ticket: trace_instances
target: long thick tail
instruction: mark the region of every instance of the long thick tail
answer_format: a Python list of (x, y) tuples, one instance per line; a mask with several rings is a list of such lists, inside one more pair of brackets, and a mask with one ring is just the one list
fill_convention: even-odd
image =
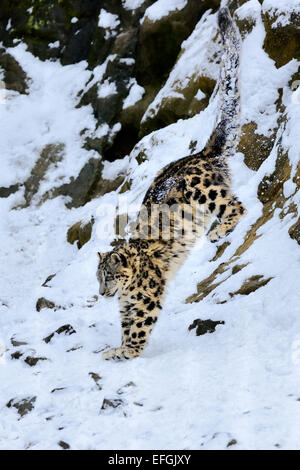
[(218, 21), (224, 49), (220, 79), (221, 111), (220, 121), (213, 132), (203, 151), (204, 155), (220, 156), (226, 158), (234, 154), (240, 128), (239, 121), (240, 103), (239, 78), (240, 35), (227, 7), (219, 9), (218, 17)]

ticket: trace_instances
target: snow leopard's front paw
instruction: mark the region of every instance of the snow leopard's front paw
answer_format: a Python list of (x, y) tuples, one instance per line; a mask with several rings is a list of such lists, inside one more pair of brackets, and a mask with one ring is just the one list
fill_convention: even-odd
[(105, 360), (111, 360), (120, 361), (125, 359), (129, 359), (133, 358), (137, 356), (137, 354), (134, 350), (127, 348), (121, 347), (119, 348), (113, 348), (107, 351), (102, 354), (102, 358)]
[(215, 228), (214, 230), (212, 230), (207, 234), (207, 238), (211, 243), (215, 243), (219, 241), (222, 237), (221, 236)]

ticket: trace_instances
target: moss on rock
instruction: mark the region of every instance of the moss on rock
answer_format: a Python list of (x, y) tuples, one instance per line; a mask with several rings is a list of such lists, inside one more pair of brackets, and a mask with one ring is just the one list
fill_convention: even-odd
[(300, 245), (300, 217), (299, 217), (296, 223), (291, 226), (288, 233), (292, 239), (296, 240), (299, 245)]
[(21, 67), (19, 63), (9, 54), (5, 52), (5, 50), (1, 48), (0, 51), (0, 67), (4, 72), (4, 78), (5, 88), (9, 90), (13, 90), (23, 94), (28, 94), (28, 85), (29, 79), (24, 71)]
[(211, 8), (218, 8), (220, 0), (214, 0), (197, 2), (193, 0), (188, 0), (187, 4), (183, 9), (171, 11), (168, 15), (162, 17), (156, 21), (152, 21), (147, 17), (145, 17), (140, 29), (137, 50), (137, 81), (143, 86), (157, 82), (162, 83), (166, 78), (177, 57), (182, 43), (190, 34), (206, 9)]
[(63, 334), (69, 336), (76, 333), (76, 330), (69, 324), (65, 324), (67, 325), (63, 325), (46, 337), (42, 339), (45, 343), (49, 343), (56, 334), (58, 335)]
[(42, 309), (46, 308), (53, 309), (55, 308), (55, 303), (43, 297), (42, 297), (38, 299), (36, 305), (36, 309), (39, 313)]
[(237, 291), (233, 292), (234, 293), (229, 292), (230, 297), (232, 297), (236, 295), (248, 295), (253, 292), (266, 285), (272, 278), (272, 277), (265, 279), (264, 279), (263, 275), (254, 275), (244, 281), (242, 285)]
[(195, 319), (193, 323), (187, 328), (190, 332), (192, 329), (196, 329), (196, 336), (198, 336), (203, 335), (207, 333), (211, 333), (215, 332), (216, 326), (219, 325), (223, 325), (226, 323), (223, 321), (214, 321), (209, 319), (207, 320)]
[(31, 175), (24, 184), (25, 190), (24, 196), (26, 201), (25, 206), (29, 205), (33, 197), (38, 191), (41, 182), (44, 178), (48, 169), (49, 169), (50, 165), (55, 164), (62, 160), (63, 156), (64, 148), (64, 144), (60, 143), (46, 145), (41, 152), (40, 156), (33, 168), (31, 172)]
[[(261, 235), (257, 233), (260, 227), (266, 223), (273, 216), (276, 206), (275, 202), (275, 206), (272, 201), (265, 204), (263, 208), (262, 214), (250, 228), (246, 234), (243, 242), (229, 259), (228, 261), (219, 264), (215, 270), (206, 278), (197, 284), (197, 293), (193, 294), (186, 299), (186, 303), (200, 302), (220, 285), (226, 281), (231, 276), (236, 274), (247, 265), (247, 263), (239, 264), (233, 266), (247, 250)], [(226, 276), (219, 281), (218, 276), (226, 272)]]
[(121, 194), (125, 193), (125, 192), (130, 190), (132, 185), (132, 179), (128, 179), (130, 180), (126, 180), (123, 184), (120, 190), (119, 194)]
[(44, 361), (49, 360), (45, 357), (39, 357), (27, 356), (24, 361), (27, 364), (31, 367), (37, 366), (35, 365), (40, 361)]
[(230, 244), (228, 241), (226, 241), (217, 247), (217, 251), (215, 255), (210, 261), (215, 261), (221, 257), (225, 251), (226, 249)]
[(258, 197), (262, 203), (267, 203), (278, 199), (285, 200), (283, 193), (283, 184), (289, 179), (291, 172), (291, 165), (289, 160), (288, 155), (282, 148), (279, 148), (275, 166), (274, 172), (270, 175), (265, 176), (259, 185), (258, 190)]
[[(178, 84), (177, 96), (172, 95), (164, 97), (159, 104), (159, 109), (153, 114), (148, 114), (146, 118), (141, 123), (140, 136), (142, 136), (173, 123), (180, 119), (186, 119), (192, 117), (205, 109), (209, 102), (209, 99), (215, 87), (215, 80), (211, 79), (210, 77), (193, 75), (184, 86), (183, 88)], [(197, 93), (200, 89), (205, 96), (200, 100), (196, 98)]]
[(79, 249), (90, 240), (92, 231), (92, 229), (94, 222), (94, 218), (92, 218), (90, 222), (84, 224), (80, 221), (76, 223), (69, 228), (67, 232), (67, 240), (70, 244), (74, 244), (76, 240), (77, 241), (77, 245), (78, 249)]
[(263, 48), (267, 53), (275, 62), (277, 67), (280, 67), (288, 63), (292, 58), (300, 59), (300, 15), (294, 12), (291, 13), (288, 24), (282, 25), (280, 19), (280, 12), (272, 10), (273, 11), (266, 11), (262, 14), (266, 32)]
[(243, 125), (241, 130), (241, 134), (238, 147), (238, 151), (244, 154), (244, 161), (247, 166), (251, 169), (257, 171), (261, 165), (268, 157), (273, 147), (276, 133), (273, 133), (272, 137), (267, 137), (261, 134), (257, 133), (257, 124), (254, 122), (250, 122)]
[(44, 201), (61, 195), (70, 197), (70, 201), (66, 203), (67, 208), (78, 207), (83, 205), (91, 199), (93, 191), (101, 179), (103, 165), (100, 159), (91, 158), (84, 166), (81, 170), (77, 178), (71, 178), (71, 181), (53, 189), (45, 193), (42, 198), (42, 203)]
[(26, 397), (22, 399), (14, 398), (10, 400), (9, 401), (6, 405), (9, 408), (14, 407), (12, 408), (16, 408), (17, 411), (20, 416), (23, 417), (34, 409), (34, 405), (36, 401), (37, 396), (34, 396), (30, 397)]

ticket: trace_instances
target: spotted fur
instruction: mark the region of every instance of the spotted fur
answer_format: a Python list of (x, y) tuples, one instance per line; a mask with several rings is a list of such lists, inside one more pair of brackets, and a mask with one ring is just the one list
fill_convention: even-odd
[[(122, 347), (111, 349), (103, 354), (103, 359), (128, 359), (139, 356), (143, 351), (162, 307), (168, 281), (176, 274), (198, 237), (207, 231), (213, 220), (217, 220), (218, 224), (208, 232), (208, 238), (213, 242), (232, 231), (245, 210), (242, 204), (232, 194), (227, 158), (233, 154), (238, 133), (239, 95), (238, 77), (239, 55), (239, 35), (227, 8), (222, 8), (219, 13), (219, 25), (224, 46), (224, 52), (220, 86), (221, 104), (221, 118), (206, 146), (201, 152), (185, 157), (166, 166), (156, 177), (145, 195), (142, 207), (137, 219), (136, 227), (129, 241), (122, 244), (110, 252), (99, 256), (99, 264), (97, 274), (100, 285), (100, 294), (108, 296), (118, 294), (120, 306), (122, 329)], [(166, 235), (163, 220), (168, 213), (170, 232)]]

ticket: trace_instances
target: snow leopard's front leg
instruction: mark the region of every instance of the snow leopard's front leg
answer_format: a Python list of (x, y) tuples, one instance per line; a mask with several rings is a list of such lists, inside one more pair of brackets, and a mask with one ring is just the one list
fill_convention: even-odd
[(148, 342), (149, 337), (154, 325), (158, 318), (161, 308), (158, 298), (152, 299), (144, 294), (137, 295), (140, 300), (136, 303), (128, 302), (126, 308), (121, 308), (122, 328), (122, 346), (118, 348), (113, 348), (103, 353), (103, 359), (108, 360), (118, 360), (135, 358), (141, 355)]

